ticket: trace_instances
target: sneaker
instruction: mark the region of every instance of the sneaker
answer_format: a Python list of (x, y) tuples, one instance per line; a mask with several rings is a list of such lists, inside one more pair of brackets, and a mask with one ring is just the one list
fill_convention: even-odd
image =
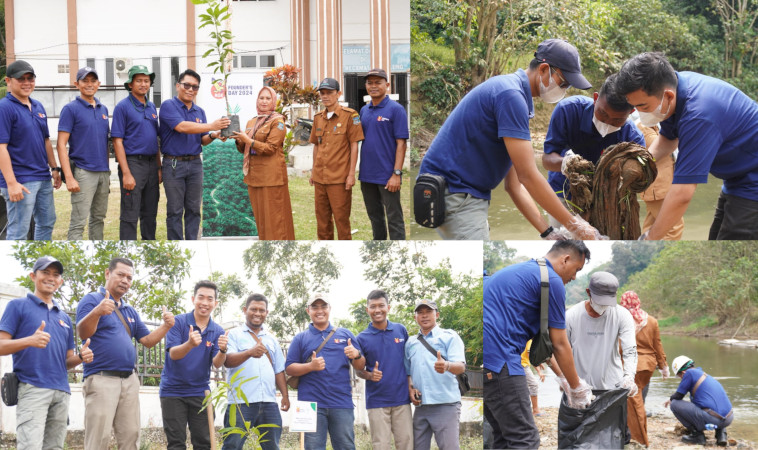
[(715, 435), (718, 447), (719, 446), (727, 446), (728, 442), (728, 439), (726, 429), (722, 429), (720, 428), (716, 430)]
[(705, 445), (706, 441), (705, 435), (704, 435), (703, 431), (696, 431), (686, 435), (682, 436), (681, 440), (685, 443), (690, 444)]

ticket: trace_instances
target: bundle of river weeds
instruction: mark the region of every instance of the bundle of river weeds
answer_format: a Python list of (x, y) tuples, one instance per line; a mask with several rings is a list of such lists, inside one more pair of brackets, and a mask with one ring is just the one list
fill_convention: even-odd
[(657, 170), (651, 154), (643, 147), (634, 143), (624, 142), (605, 149), (594, 171), (592, 163), (581, 158), (576, 158), (569, 163), (567, 170), (571, 201), (580, 211), (581, 216), (597, 229), (602, 234), (613, 240), (636, 240), (641, 234), (639, 219), (639, 204), (637, 200), (637, 194), (645, 190), (656, 178)]

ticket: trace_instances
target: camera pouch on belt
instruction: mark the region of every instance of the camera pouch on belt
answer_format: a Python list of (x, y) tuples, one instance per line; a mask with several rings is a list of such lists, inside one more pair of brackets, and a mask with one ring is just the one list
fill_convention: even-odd
[(0, 383), (0, 392), (4, 403), (8, 406), (13, 406), (17, 405), (18, 399), (18, 389), (19, 381), (16, 374), (13, 372), (9, 372), (4, 374)]
[(419, 174), (416, 181), (413, 194), (414, 206), (414, 217), (416, 222), (420, 225), (429, 228), (436, 228), (443, 224), (445, 217), (445, 199), (446, 181), (443, 176), (428, 174)]

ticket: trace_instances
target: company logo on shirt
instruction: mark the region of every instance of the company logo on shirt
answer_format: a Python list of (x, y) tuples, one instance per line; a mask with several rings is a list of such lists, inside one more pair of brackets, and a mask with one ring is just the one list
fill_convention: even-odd
[(40, 118), (44, 118), (47, 116), (43, 113), (38, 113), (38, 115)]
[(390, 121), (390, 119), (382, 116), (378, 116), (377, 119), (378, 122), (386, 121)]
[(210, 347), (212, 346), (212, 342), (208, 341), (206, 341), (206, 347)]
[(195, 119), (197, 123), (201, 123), (201, 122), (200, 118), (197, 118)]
[(401, 343), (405, 341), (405, 339), (403, 338), (394, 338), (395, 343)]
[(152, 114), (152, 118), (155, 119), (157, 118), (156, 114)]
[(61, 319), (59, 319), (59, 324), (64, 327), (66, 328), (70, 328), (69, 325), (68, 325)]
[(107, 116), (104, 114), (102, 114), (102, 118), (106, 120), (107, 120)]
[(128, 320), (129, 322), (134, 323), (135, 323), (135, 319), (131, 317), (129, 317)]
[(347, 341), (346, 339), (336, 338), (334, 338), (334, 342), (337, 344), (346, 343)]

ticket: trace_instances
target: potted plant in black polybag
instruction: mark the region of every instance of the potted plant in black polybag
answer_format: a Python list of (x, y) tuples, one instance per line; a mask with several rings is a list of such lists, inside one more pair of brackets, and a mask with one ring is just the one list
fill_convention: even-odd
[(228, 99), (228, 79), (232, 69), (231, 59), (234, 53), (232, 46), (233, 35), (228, 28), (224, 28), (223, 23), (231, 18), (229, 10), (229, 0), (192, 0), (194, 5), (208, 4), (204, 14), (199, 15), (200, 25), (198, 29), (208, 26), (213, 28), (209, 35), (212, 41), (210, 48), (202, 55), (204, 59), (214, 54), (214, 59), (205, 66), (213, 69), (213, 74), (220, 73), (223, 78), (223, 94), (226, 106), (226, 114), (232, 123), (225, 129), (221, 130), (221, 137), (231, 137), (235, 131), (240, 131), (240, 120), (236, 112), (231, 110)]

